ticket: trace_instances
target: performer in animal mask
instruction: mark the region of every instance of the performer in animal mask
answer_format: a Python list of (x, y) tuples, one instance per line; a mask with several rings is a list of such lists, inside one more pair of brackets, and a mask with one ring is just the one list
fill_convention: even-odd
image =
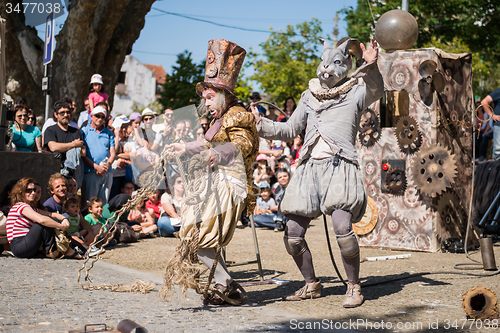
[[(361, 220), (366, 208), (367, 198), (365, 186), (360, 173), (355, 143), (361, 112), (371, 104), (382, 97), (384, 86), (382, 77), (377, 66), (378, 46), (373, 37), (367, 49), (356, 40), (347, 38), (340, 41), (338, 47), (334, 50), (326, 41), (321, 40), (324, 46), (322, 60), (317, 70), (317, 77), (309, 82), (309, 89), (304, 92), (292, 116), (284, 123), (275, 122), (259, 116), (257, 109), (252, 105), (259, 136), (268, 139), (290, 141), (305, 129), (306, 131), (297, 169), (290, 181), (279, 208), (280, 214), (286, 215), (288, 221), (285, 230), (284, 241), (287, 252), (291, 255), (302, 274), (306, 284), (292, 295), (286, 296), (283, 300), (296, 301), (321, 297), (321, 285), (315, 274), (311, 253), (304, 238), (310, 221), (324, 214), (331, 215), (334, 229), (349, 283), (343, 306), (349, 308), (360, 306), (364, 302), (359, 281), (360, 258), (358, 241), (352, 229), (352, 223)], [(365, 63), (358, 68), (351, 78), (347, 77), (348, 73), (352, 66), (351, 53), (356, 54), (359, 62), (364, 57)], [(359, 78), (363, 78), (364, 84), (357, 83)]]

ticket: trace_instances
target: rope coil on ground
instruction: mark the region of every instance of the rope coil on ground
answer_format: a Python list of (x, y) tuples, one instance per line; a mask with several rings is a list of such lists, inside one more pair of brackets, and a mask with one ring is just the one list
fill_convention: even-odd
[[(107, 232), (105, 229), (105, 225), (102, 226), (99, 232), (95, 237), (93, 242), (90, 244), (89, 249), (99, 242), (101, 250), (107, 245), (113, 237), (108, 237), (105, 242), (101, 240), (101, 236), (108, 235), (114, 235), (117, 223), (125, 212), (131, 210), (141, 202), (146, 200), (148, 196), (154, 193), (155, 189), (159, 187), (163, 178), (161, 177), (167, 172), (165, 167), (167, 163), (166, 156), (166, 146), (161, 154), (161, 163), (157, 163), (154, 169), (141, 175), (140, 180), (142, 187), (137, 191), (137, 195), (131, 199), (112, 215), (106, 222), (106, 226), (109, 221), (115, 219), (114, 222)], [(132, 283), (125, 286), (117, 284), (111, 284), (91, 285), (90, 272), (94, 266), (95, 262), (99, 260), (99, 255), (91, 259), (89, 256), (89, 251), (86, 252), (82, 266), (78, 271), (77, 281), (83, 289), (89, 290), (102, 289), (108, 289), (116, 291), (137, 291), (137, 288)], [(84, 280), (85, 284), (82, 283), (81, 278), (81, 272), (85, 269), (85, 276)], [(91, 261), (90, 266), (86, 269), (87, 264), (90, 259)], [(153, 289), (146, 288), (148, 291)], [(147, 280), (145, 284), (149, 283)]]

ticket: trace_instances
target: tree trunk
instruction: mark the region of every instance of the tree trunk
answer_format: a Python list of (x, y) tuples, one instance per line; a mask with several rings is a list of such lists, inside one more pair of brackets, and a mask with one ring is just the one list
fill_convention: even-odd
[[(126, 55), (131, 53), (133, 44), (139, 36), (145, 24), (145, 17), (155, 0), (73, 0), (70, 5), (68, 16), (60, 33), (55, 37), (56, 43), (52, 65), (51, 93), (52, 103), (65, 96), (72, 98), (76, 101), (77, 111), (82, 110), (83, 103), (89, 93), (90, 76), (99, 72), (103, 77), (105, 91), (110, 97), (109, 102), (111, 106), (119, 72)], [(7, 54), (6, 61), (7, 86), (6, 93), (15, 98), (24, 97), (38, 116), (44, 114), (45, 100), (41, 87), (41, 80), (43, 76), (43, 41), (38, 37), (35, 29), (24, 24), (24, 15), (6, 15), (7, 24), (6, 45)], [(1, 9), (5, 14), (5, 3)], [(20, 3), (22, 9), (22, 1), (15, 0)]]

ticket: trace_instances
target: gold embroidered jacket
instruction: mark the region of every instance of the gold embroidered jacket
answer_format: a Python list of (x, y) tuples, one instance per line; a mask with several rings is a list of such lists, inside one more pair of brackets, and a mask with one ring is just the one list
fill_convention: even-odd
[[(205, 139), (202, 145), (195, 142), (186, 144), (186, 150), (189, 155), (197, 152), (201, 149), (217, 148), (220, 144), (229, 143), (236, 145), (242, 156), (246, 173), (247, 189), (248, 194), (246, 199), (247, 209), (247, 214), (252, 214), (258, 194), (253, 184), (253, 177), (252, 166), (255, 161), (258, 154), (259, 144), (259, 137), (257, 131), (253, 114), (240, 106), (232, 106), (218, 119), (214, 119), (211, 124), (210, 128), (205, 135)], [(233, 175), (237, 178), (242, 178), (238, 175)]]

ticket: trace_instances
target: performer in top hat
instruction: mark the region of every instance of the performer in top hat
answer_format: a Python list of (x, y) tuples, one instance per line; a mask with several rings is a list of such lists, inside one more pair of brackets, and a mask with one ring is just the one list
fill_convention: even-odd
[[(284, 240), (287, 251), (292, 256), (307, 283), (294, 294), (286, 297), (289, 302), (321, 297), (321, 285), (315, 274), (311, 253), (305, 240), (305, 234), (311, 220), (323, 214), (331, 215), (334, 229), (349, 283), (343, 307), (356, 307), (363, 303), (359, 281), (359, 273), (360, 259), (357, 239), (353, 232), (351, 223), (359, 221), (365, 212), (367, 201), (366, 189), (359, 171), (355, 142), (361, 112), (372, 103), (382, 97), (384, 83), (377, 66), (378, 46), (372, 37), (368, 50), (356, 40), (348, 38), (340, 41), (337, 49), (333, 49), (328, 43), (322, 40), (324, 47), (322, 61), (317, 70), (317, 78), (310, 80), (308, 89), (302, 95), (297, 107), (289, 120), (284, 123), (275, 122), (259, 116), (258, 110), (251, 104), (260, 136), (268, 139), (290, 141), (305, 128), (306, 132), (297, 168), (288, 185), (278, 211), (287, 218)], [(357, 54), (358, 61), (363, 56), (366, 62), (349, 79), (347, 75), (352, 66), (351, 51)], [(363, 78), (365, 84), (358, 84), (358, 78)]]
[[(251, 185), (253, 181), (251, 166), (258, 153), (259, 140), (253, 114), (237, 104), (237, 99), (234, 93), (234, 87), (246, 53), (244, 49), (229, 41), (221, 39), (209, 40), (204, 82), (197, 83), (196, 91), (214, 119), (202, 140), (186, 143), (175, 143), (167, 147), (173, 150), (172, 154), (193, 156), (202, 152), (211, 168), (219, 168), (218, 178), (220, 182), (216, 190), (208, 196), (201, 208), (194, 205), (188, 206), (182, 217), (183, 221), (180, 233), (181, 243), (168, 265), (161, 293), (162, 297), (170, 292), (172, 284), (178, 284), (183, 288), (193, 288), (200, 292), (199, 271), (195, 267), (196, 261), (192, 254), (197, 253), (198, 257), (207, 267), (212, 268), (216, 257), (216, 248), (227, 245), (231, 240), (238, 220), (245, 208), (252, 213), (256, 198), (253, 193)], [(204, 302), (212, 304), (221, 304), (225, 301), (241, 297), (244, 289), (232, 279), (223, 260), (220, 256), (214, 275), (215, 285), (211, 295), (204, 294)]]

